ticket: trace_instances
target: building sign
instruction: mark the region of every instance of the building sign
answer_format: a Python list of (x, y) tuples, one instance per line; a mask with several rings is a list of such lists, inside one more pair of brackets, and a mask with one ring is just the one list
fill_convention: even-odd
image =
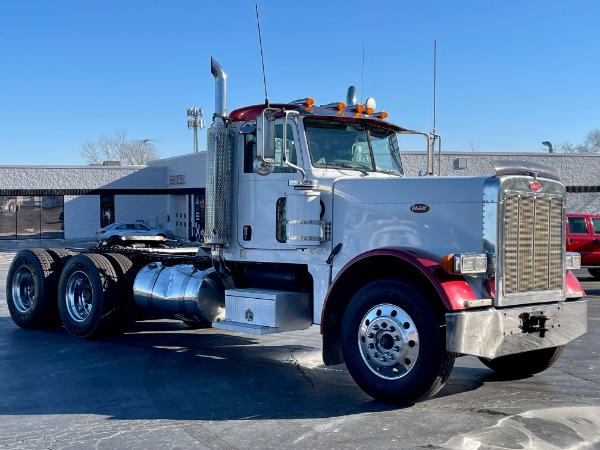
[(182, 175), (170, 175), (169, 178), (169, 185), (185, 185), (185, 175), (181, 174)]

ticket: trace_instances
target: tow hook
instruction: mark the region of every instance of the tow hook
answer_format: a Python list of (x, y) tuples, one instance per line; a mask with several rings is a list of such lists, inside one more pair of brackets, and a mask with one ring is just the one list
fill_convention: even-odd
[(546, 323), (550, 318), (542, 313), (544, 312), (540, 312), (538, 313), (524, 313), (519, 316), (522, 322), (522, 327), (523, 332), (528, 333), (539, 333), (540, 338), (544, 338), (547, 330), (548, 332), (548, 328), (546, 328)]

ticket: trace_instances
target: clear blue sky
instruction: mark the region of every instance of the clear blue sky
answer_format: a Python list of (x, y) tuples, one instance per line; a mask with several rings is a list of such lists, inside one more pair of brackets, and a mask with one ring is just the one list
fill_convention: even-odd
[[(432, 125), (433, 43), (437, 39), (437, 131), (442, 135), (445, 151), (544, 151), (540, 141), (581, 143), (588, 132), (600, 127), (600, 32), (597, 27), (600, 5), (597, 0), (556, 1), (552, 0), (360, 1), (259, 1), (269, 99), (275, 103), (310, 96), (319, 104), (344, 100), (348, 85), (357, 85), (359, 97), (376, 97), (378, 108), (390, 113), (389, 120), (405, 127), (429, 131)], [(215, 56), (228, 74), (228, 110), (264, 101), (264, 96), (254, 1), (148, 0), (4, 0), (0, 2), (0, 164), (71, 165), (86, 164), (80, 154), (82, 144), (123, 129), (130, 139), (153, 139), (161, 158), (193, 152), (193, 134), (187, 127), (186, 107), (204, 107), (207, 126), (214, 111), (214, 85), (210, 70), (210, 56)], [(206, 149), (206, 131), (200, 134), (200, 149)], [(363, 48), (365, 52), (364, 81), (362, 68)]]

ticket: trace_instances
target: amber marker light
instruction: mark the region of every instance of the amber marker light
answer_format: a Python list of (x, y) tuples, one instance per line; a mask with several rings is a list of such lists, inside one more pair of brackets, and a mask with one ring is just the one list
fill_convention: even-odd
[(454, 274), (454, 254), (449, 254), (444, 256), (440, 259), (439, 264), (440, 269), (449, 274)]
[(389, 115), (387, 112), (382, 111), (374, 114), (373, 113), (373, 117), (381, 119), (384, 119), (390, 116)]
[(446, 255), (440, 259), (439, 264), (441, 269), (450, 274), (460, 275), (461, 274), (471, 274), (486, 273), (488, 266), (488, 258), (486, 254), (474, 253), (464, 253), (462, 254), (450, 254)]

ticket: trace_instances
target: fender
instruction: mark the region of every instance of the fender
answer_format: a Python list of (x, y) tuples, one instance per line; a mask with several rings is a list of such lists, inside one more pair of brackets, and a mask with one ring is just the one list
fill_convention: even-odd
[(465, 302), (479, 299), (480, 297), (463, 277), (448, 274), (439, 269), (438, 257), (426, 251), (420, 249), (401, 247), (389, 247), (370, 250), (357, 256), (348, 262), (339, 272), (331, 284), (324, 301), (321, 319), (321, 332), (323, 336), (323, 359), (326, 365), (337, 364), (343, 362), (339, 341), (341, 322), (346, 308), (353, 295), (363, 286), (367, 283), (382, 277), (403, 275), (415, 279), (421, 279), (425, 285), (430, 286), (435, 292), (441, 301), (439, 309), (456, 311), (466, 309)]
[(565, 280), (565, 291), (567, 299), (577, 299), (582, 298), (586, 296), (586, 294), (575, 275), (569, 270), (567, 270)]

